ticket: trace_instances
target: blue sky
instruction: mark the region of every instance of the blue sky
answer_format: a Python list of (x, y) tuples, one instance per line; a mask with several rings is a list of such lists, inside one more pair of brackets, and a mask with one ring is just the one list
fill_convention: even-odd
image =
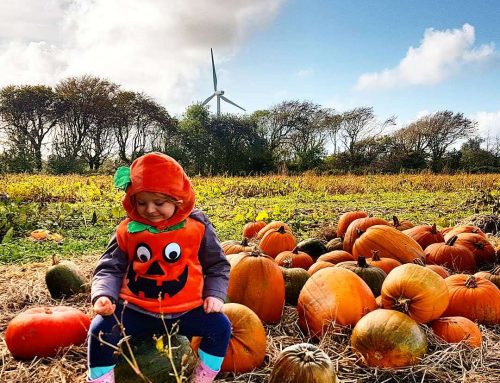
[[(212, 93), (210, 47), (214, 48), (219, 87), (232, 100), (251, 112), (272, 106), (284, 100), (307, 100), (342, 112), (360, 106), (372, 106), (380, 120), (395, 115), (400, 127), (425, 114), (447, 109), (477, 120), (482, 135), (500, 136), (500, 1), (426, 0), (412, 1), (390, 0), (311, 1), (301, 0), (91, 0), (19, 0), (15, 2), (0, 1), (0, 86), (13, 83), (43, 83), (53, 85), (67, 76), (91, 74), (106, 78), (119, 84), (125, 89), (143, 91), (157, 99), (171, 114), (180, 115), (190, 103), (203, 100)], [(223, 103), (222, 112), (238, 113), (237, 108)], [(212, 112), (216, 110), (215, 100), (210, 103)]]

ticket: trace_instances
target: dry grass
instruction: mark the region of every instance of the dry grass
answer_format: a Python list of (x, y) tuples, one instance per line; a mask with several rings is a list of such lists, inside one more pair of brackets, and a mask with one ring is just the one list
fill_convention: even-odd
[[(330, 356), (336, 367), (340, 380), (345, 383), (366, 382), (376, 383), (395, 382), (443, 382), (464, 383), (487, 382), (496, 383), (500, 382), (500, 326), (495, 328), (482, 326), (483, 338), (483, 345), (481, 349), (472, 350), (462, 345), (449, 345), (440, 341), (428, 332), (430, 352), (417, 366), (395, 370), (386, 370), (364, 367), (358, 357), (350, 350), (348, 329), (333, 330), (323, 338), (319, 346)], [(18, 313), (32, 306), (62, 303), (76, 307), (91, 315), (89, 295), (81, 294), (64, 301), (55, 301), (50, 298), (44, 283), (45, 264), (0, 266), (0, 382), (18, 383), (23, 382), (41, 383), (84, 382), (86, 366), (86, 346), (73, 347), (54, 358), (36, 359), (32, 361), (17, 361), (11, 357), (5, 345), (4, 334), (8, 322)], [(267, 326), (268, 339), (267, 354), (263, 367), (248, 374), (224, 374), (218, 378), (218, 382), (259, 383), (267, 382), (274, 361), (282, 348), (309, 340), (298, 329), (296, 309), (287, 306), (282, 320), (277, 326)], [(89, 256), (77, 262), (89, 277), (98, 256)]]

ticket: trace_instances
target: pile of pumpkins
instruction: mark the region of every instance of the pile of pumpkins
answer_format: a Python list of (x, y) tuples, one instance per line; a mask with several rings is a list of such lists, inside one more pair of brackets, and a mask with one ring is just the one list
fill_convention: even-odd
[[(481, 347), (482, 337), (478, 324), (491, 325), (500, 324), (500, 267), (496, 265), (496, 250), (477, 226), (459, 226), (437, 230), (436, 225), (415, 225), (408, 221), (400, 221), (396, 216), (390, 221), (370, 216), (365, 211), (353, 211), (340, 215), (335, 234), (328, 240), (311, 238), (298, 242), (289, 225), (281, 221), (247, 223), (243, 229), (243, 241), (223, 241), (222, 246), (231, 266), (228, 293), (228, 301), (248, 307), (263, 323), (274, 324), (280, 321), (285, 303), (297, 307), (300, 329), (312, 339), (319, 340), (332, 328), (338, 325), (352, 327), (351, 344), (367, 366), (397, 368), (416, 364), (427, 352), (427, 339), (422, 325), (429, 326), (436, 336), (449, 343), (463, 342), (471, 347)], [(265, 349), (265, 337), (248, 339), (247, 347)], [(260, 323), (254, 324), (262, 332)]]

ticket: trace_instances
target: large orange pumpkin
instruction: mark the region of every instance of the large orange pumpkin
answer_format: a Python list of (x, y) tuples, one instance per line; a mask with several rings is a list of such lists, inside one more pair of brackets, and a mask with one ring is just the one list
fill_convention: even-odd
[(430, 264), (437, 264), (455, 271), (456, 272), (466, 272), (473, 273), (476, 269), (475, 257), (471, 251), (465, 247), (456, 244), (457, 236), (453, 236), (446, 241), (446, 243), (437, 243), (429, 245), (424, 251), (425, 255), (425, 263)]
[(435, 223), (431, 226), (427, 225), (419, 225), (409, 229), (404, 230), (403, 233), (414, 239), (420, 246), (424, 249), (431, 244), (444, 242), (444, 238), (442, 233), (438, 231)]
[(385, 225), (389, 226), (388, 222), (381, 218), (371, 217), (364, 218), (360, 218), (353, 221), (349, 226), (346, 232), (343, 242), (343, 249), (351, 254), (355, 241), (370, 227), (376, 225)]
[(26, 359), (31, 359), (35, 357), (50, 357), (56, 355), (59, 348), (82, 344), (86, 340), (90, 322), (90, 318), (80, 310), (76, 308), (65, 306), (56, 306), (52, 307), (34, 307), (22, 312), (13, 318), (8, 324), (5, 335), (5, 341), (8, 349), (15, 358)]
[(482, 335), (478, 325), (465, 317), (457, 316), (451, 317), (443, 317), (436, 320), (431, 323), (432, 330), (438, 337), (449, 343), (456, 343), (463, 342), (471, 347), (481, 347), (482, 341)]
[(490, 325), (500, 324), (500, 290), (491, 282), (483, 278), (464, 274), (456, 274), (444, 279), (450, 294), (449, 304), (443, 316), (462, 316), (474, 321)]
[(352, 271), (338, 267), (329, 267), (316, 272), (307, 280), (300, 293), (297, 306), (299, 317), (299, 324), (302, 330), (315, 338), (321, 337), (327, 329), (331, 323), (342, 325), (355, 325), (362, 316), (376, 308), (375, 297), (366, 283)]
[(368, 213), (364, 211), (350, 211), (352, 212), (347, 212), (342, 214), (339, 219), (337, 226), (337, 236), (341, 238), (344, 238), (348, 227), (350, 223), (357, 219), (362, 218), (368, 217)]
[[(241, 373), (248, 372), (262, 365), (266, 352), (266, 333), (263, 324), (255, 313), (250, 309), (243, 305), (235, 303), (226, 303), (223, 308), (223, 312), (228, 318), (231, 323), (231, 336), (228, 348), (221, 367), (221, 372), (230, 372)], [(191, 343), (196, 352), (202, 339), (198, 337), (194, 337)]]
[(256, 249), (250, 253), (245, 253), (235, 265), (231, 267), (229, 278), (229, 282), (227, 296), (231, 302), (243, 304), (251, 309), (258, 315), (260, 319), (267, 323), (275, 323), (280, 321), (285, 301), (285, 282), (280, 268), (276, 263), (273, 258), (265, 255)]
[(408, 314), (411, 318), (420, 323), (427, 323), (440, 317), (447, 308), (449, 301), (449, 293), (444, 279), (431, 270), (419, 265), (409, 263), (397, 267), (392, 270), (383, 282), (381, 294), (383, 307), (389, 309), (394, 309)]
[(284, 251), (290, 251), (294, 249), (297, 243), (295, 238), (292, 233), (286, 230), (284, 226), (281, 226), (277, 229), (272, 229), (266, 232), (262, 238), (259, 243), (259, 248), (267, 255), (274, 258), (280, 253)]
[(262, 228), (266, 226), (266, 223), (263, 221), (253, 221), (245, 224), (243, 228), (243, 237), (250, 238), (252, 238), (257, 235), (257, 234)]
[(366, 232), (357, 239), (354, 244), (352, 253), (355, 259), (361, 256), (371, 255), (374, 250), (379, 252), (380, 257), (395, 259), (402, 263), (407, 263), (412, 262), (416, 258), (424, 259), (424, 252), (418, 243), (414, 240), (393, 227), (382, 225), (376, 225), (368, 228)]
[(425, 334), (415, 321), (408, 316), (398, 311), (382, 309), (378, 309), (371, 312), (359, 320), (353, 330), (351, 337), (351, 344), (354, 350), (360, 353), (363, 357), (363, 361), (369, 366), (395, 368), (409, 366), (418, 363), (427, 351), (427, 343)]

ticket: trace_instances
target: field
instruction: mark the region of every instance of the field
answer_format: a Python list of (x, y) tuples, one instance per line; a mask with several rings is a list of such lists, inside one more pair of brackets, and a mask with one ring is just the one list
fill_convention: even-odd
[[(47, 176), (3, 175), (0, 179), (0, 233), (2, 240), (0, 247), (0, 351), (2, 356), (0, 382), (82, 382), (85, 371), (85, 347), (75, 347), (60, 357), (23, 362), (15, 361), (7, 351), (3, 336), (8, 321), (19, 312), (34, 305), (62, 303), (50, 299), (43, 280), (45, 271), (53, 254), (75, 261), (89, 277), (115, 226), (125, 215), (121, 205), (121, 193), (115, 190), (110, 176)], [(320, 176), (308, 175), (301, 177), (276, 176), (243, 178), (230, 177), (192, 178), (197, 196), (197, 206), (211, 218), (221, 240), (240, 239), (243, 223), (256, 219), (285, 221), (290, 224), (298, 239), (320, 236), (330, 226), (335, 225), (341, 212), (362, 209), (375, 216), (390, 219), (394, 216), (420, 224), (436, 223), (439, 229), (470, 220), (474, 215), (498, 213), (500, 202), (500, 177), (496, 175), (418, 175)], [(420, 366), (396, 372), (362, 368), (356, 364), (356, 359), (346, 344), (347, 334), (340, 332), (321, 343), (336, 365), (341, 379), (346, 382), (421, 382), (496, 382), (500, 381), (500, 331), (496, 328), (482, 328), (486, 340), (480, 352), (446, 347), (438, 342), (433, 344), (433, 351)], [(307, 340), (297, 329), (295, 310), (287, 305), (283, 321), (278, 326), (268, 326), (268, 354), (263, 368), (250, 374), (224, 376), (220, 381), (265, 382), (280, 347)], [(46, 229), (63, 236), (63, 241), (35, 241), (28, 236), (34, 229)], [(82, 293), (62, 302), (80, 308), (91, 316), (89, 297)], [(491, 243), (498, 244), (499, 237), (490, 237)]]

